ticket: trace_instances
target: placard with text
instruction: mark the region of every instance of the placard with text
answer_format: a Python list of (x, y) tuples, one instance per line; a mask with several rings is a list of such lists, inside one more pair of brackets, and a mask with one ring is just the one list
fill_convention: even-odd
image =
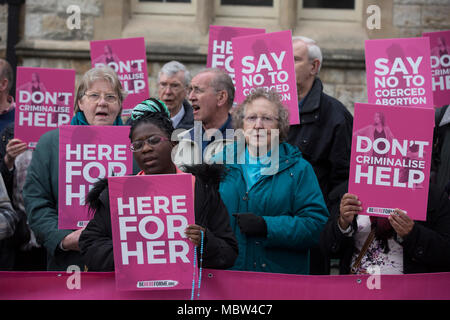
[(14, 132), (14, 137), (19, 139), (27, 143), (29, 148), (34, 148), (42, 135), (47, 132), (57, 128), (62, 125), (69, 124), (73, 115), (73, 111), (75, 82), (75, 70), (67, 69), (56, 69), (25, 67), (17, 67), (16, 95), (16, 102)]
[(423, 33), (423, 36), (430, 38), (432, 76), (432, 87), (434, 94), (434, 102), (435, 106), (439, 107), (450, 104), (450, 30), (445, 31)]
[(222, 26), (211, 25), (209, 29), (209, 38), (207, 62), (207, 68), (219, 68), (226, 71), (234, 81), (235, 77), (235, 73), (233, 59), (232, 38), (256, 34), (261, 34), (265, 33), (265, 29)]
[(193, 192), (193, 176), (189, 174), (173, 174), (171, 175), (143, 175), (127, 177), (115, 177), (109, 178), (109, 193), (116, 279), (116, 287), (120, 290), (156, 290), (191, 289), (193, 280), (197, 280), (198, 274), (193, 267), (194, 252), (195, 248), (193, 244), (186, 236), (184, 232), (187, 226), (195, 223)]
[(95, 183), (100, 179), (112, 176), (122, 176), (132, 173), (132, 153), (129, 147), (129, 126), (62, 126), (59, 130), (59, 178), (58, 213), (58, 229), (78, 229), (86, 226), (92, 217), (86, 204), (86, 196)]
[(289, 111), (290, 119), (290, 124), (299, 124), (299, 115), (297, 90), (292, 41), (292, 32), (290, 30), (285, 31), (241, 37), (233, 38), (232, 42), (236, 79), (235, 77), (236, 89), (235, 100), (238, 104), (243, 102), (247, 96), (255, 90), (255, 88), (262, 87), (266, 90), (273, 90), (279, 93), (282, 102)]
[(367, 85), (368, 103), (395, 106), (416, 106), (433, 108), (433, 97), (431, 73), (430, 50), (430, 44), (428, 39), (424, 38), (399, 38), (393, 39), (365, 40), (365, 47), (366, 69)]
[(130, 116), (132, 109), (138, 104), (144, 100), (149, 98), (149, 90), (145, 41), (143, 37), (133, 38), (106, 40), (90, 41), (90, 54), (92, 67), (103, 65), (108, 65), (117, 73), (124, 90), (129, 94), (123, 102), (123, 107), (122, 116)]
[(404, 210), (413, 220), (426, 220), (430, 168), (432, 149), (434, 121), (434, 112), (433, 108), (395, 106), (396, 107), (370, 104), (360, 104), (355, 104), (351, 158), (349, 182), (349, 193), (356, 194), (362, 203), (363, 210), (361, 214), (386, 217), (396, 208)]

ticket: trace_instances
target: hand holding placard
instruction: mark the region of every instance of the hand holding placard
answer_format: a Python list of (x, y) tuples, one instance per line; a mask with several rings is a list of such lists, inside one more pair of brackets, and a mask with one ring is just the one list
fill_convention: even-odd
[(356, 195), (348, 193), (346, 193), (341, 200), (340, 207), (340, 213), (338, 222), (340, 227), (345, 230), (352, 224), (355, 215), (359, 214), (362, 209), (361, 204)]

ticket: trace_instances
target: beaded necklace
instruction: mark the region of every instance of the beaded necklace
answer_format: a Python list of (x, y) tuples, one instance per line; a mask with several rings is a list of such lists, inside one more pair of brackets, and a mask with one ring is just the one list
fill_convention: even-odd
[[(201, 298), (200, 297), (200, 292), (202, 277), (203, 254), (204, 246), (204, 233), (201, 229), (201, 235), (200, 252), (199, 273), (198, 288), (197, 295), (197, 299)], [(196, 267), (197, 257), (197, 250), (195, 247), (194, 251), (194, 255), (193, 270), (194, 268), (193, 275), (192, 285), (191, 296), (191, 300), (194, 300), (195, 284)]]

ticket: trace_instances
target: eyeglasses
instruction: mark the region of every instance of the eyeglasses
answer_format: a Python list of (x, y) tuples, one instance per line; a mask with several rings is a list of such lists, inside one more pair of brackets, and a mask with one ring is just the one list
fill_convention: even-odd
[(160, 83), (159, 84), (159, 88), (163, 90), (167, 90), (165, 89), (169, 88), (174, 92), (180, 91), (182, 89), (182, 85), (178, 83), (170, 83), (162, 82)]
[(206, 92), (207, 88), (201, 88), (196, 86), (194, 87), (190, 86), (188, 89), (189, 96), (192, 93), (197, 94), (195, 95), (201, 94), (205, 92)]
[(270, 125), (279, 120), (277, 119), (279, 118), (274, 118), (266, 116), (260, 116), (252, 115), (250, 116), (244, 117), (244, 121), (245, 121), (252, 124), (256, 123), (257, 119), (260, 119), (263, 124), (266, 125)]
[(170, 140), (166, 137), (155, 135), (152, 136), (144, 140), (137, 140), (130, 144), (130, 150), (133, 152), (140, 152), (143, 148), (145, 143), (146, 143), (151, 146), (155, 146), (162, 142), (163, 141), (168, 141)]
[(118, 96), (111, 93), (102, 94), (94, 92), (93, 92), (91, 93), (85, 93), (85, 94), (90, 102), (95, 103), (99, 101), (102, 96), (103, 96), (104, 101), (108, 103), (116, 103), (118, 100)]

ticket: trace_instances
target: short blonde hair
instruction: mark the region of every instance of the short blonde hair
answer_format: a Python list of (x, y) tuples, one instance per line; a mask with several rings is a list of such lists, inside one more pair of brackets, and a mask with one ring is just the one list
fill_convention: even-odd
[(240, 104), (232, 114), (233, 128), (236, 129), (243, 129), (243, 122), (245, 115), (246, 106), (252, 103), (259, 98), (263, 98), (271, 102), (275, 109), (278, 117), (278, 125), (280, 142), (286, 141), (288, 136), (290, 126), (289, 117), (289, 112), (286, 107), (282, 104), (280, 95), (275, 91), (271, 90), (267, 91), (266, 89), (262, 88), (257, 88), (255, 91), (248, 95), (244, 101)]
[(80, 111), (78, 103), (83, 97), (88, 89), (91, 87), (94, 82), (99, 81), (106, 81), (110, 83), (114, 91), (117, 95), (119, 99), (119, 106), (122, 111), (122, 104), (127, 95), (127, 93), (123, 88), (119, 79), (115, 71), (111, 67), (107, 66), (100, 66), (91, 69), (86, 72), (83, 76), (78, 86), (75, 98), (74, 105), (74, 109), (75, 113)]

